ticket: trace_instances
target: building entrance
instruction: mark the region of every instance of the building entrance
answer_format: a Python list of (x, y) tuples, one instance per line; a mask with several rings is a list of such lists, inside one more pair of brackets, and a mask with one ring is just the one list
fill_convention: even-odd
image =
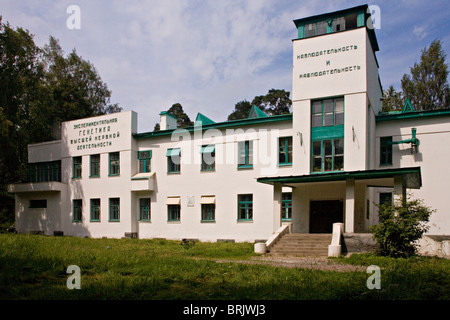
[(327, 200), (323, 201), (310, 201), (310, 218), (309, 233), (332, 233), (332, 227), (333, 223), (339, 222), (343, 222), (343, 201), (337, 200)]

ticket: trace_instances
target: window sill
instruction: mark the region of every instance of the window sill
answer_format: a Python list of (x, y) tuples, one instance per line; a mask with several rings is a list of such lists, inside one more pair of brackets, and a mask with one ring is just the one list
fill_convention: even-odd
[(238, 166), (237, 169), (240, 170), (246, 170), (253, 169), (253, 165), (251, 166)]
[(292, 163), (282, 163), (280, 164), (279, 162), (278, 167), (281, 167), (292, 166)]
[(109, 220), (107, 221), (109, 222), (120, 222), (120, 219), (111, 219)]
[(172, 224), (181, 224), (181, 221), (179, 220), (168, 220), (167, 223)]
[(91, 219), (90, 222), (101, 222), (100, 219)]
[(216, 221), (214, 220), (202, 220), (199, 222), (204, 223), (216, 223)]
[(89, 178), (100, 178), (100, 175), (91, 175), (93, 176), (89, 176)]
[(120, 174), (109, 174), (108, 177), (120, 177)]
[(137, 221), (145, 223), (151, 223), (151, 220), (149, 219), (141, 219)]
[(253, 223), (253, 220), (251, 219), (238, 219), (237, 222), (240, 223)]

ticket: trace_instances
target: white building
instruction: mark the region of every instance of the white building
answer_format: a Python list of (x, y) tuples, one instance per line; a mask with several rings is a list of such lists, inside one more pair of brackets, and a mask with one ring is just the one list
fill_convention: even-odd
[[(161, 113), (160, 131), (137, 133), (137, 114), (131, 111), (62, 123), (61, 140), (29, 145), (30, 183), (9, 185), (9, 191), (16, 195), (16, 229), (20, 232), (42, 232), (46, 234), (99, 237), (122, 237), (248, 241), (267, 241), (269, 247), (274, 236), (289, 230), (294, 233), (332, 233), (334, 223), (343, 223), (343, 232), (348, 235), (367, 233), (370, 225), (378, 223), (376, 202), (391, 201), (393, 194), (405, 194), (406, 189), (437, 211), (431, 217), (429, 235), (450, 236), (449, 201), (443, 194), (449, 185), (450, 177), (445, 167), (450, 157), (450, 151), (445, 142), (450, 142), (450, 110), (417, 112), (407, 104), (402, 112), (383, 114), (381, 110), (382, 90), (378, 74), (377, 41), (366, 5), (297, 20), (298, 39), (293, 40), (293, 60), (292, 115), (268, 116), (254, 106), (247, 119), (217, 123), (199, 113), (193, 127), (176, 129), (176, 119), (165, 111)], [(440, 242), (436, 245), (446, 246), (449, 242)]]

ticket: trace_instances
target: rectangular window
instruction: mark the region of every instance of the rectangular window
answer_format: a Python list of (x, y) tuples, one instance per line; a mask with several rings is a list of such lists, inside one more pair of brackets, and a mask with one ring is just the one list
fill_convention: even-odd
[(91, 199), (90, 202), (90, 221), (100, 221), (100, 199)]
[(252, 168), (253, 166), (253, 141), (242, 141), (238, 142), (238, 168)]
[(120, 221), (120, 198), (110, 198), (109, 201), (109, 221)]
[(331, 139), (317, 140), (312, 142), (312, 171), (315, 172), (340, 171), (343, 170), (343, 159), (344, 155), (343, 140), (342, 138), (340, 139)]
[(202, 157), (201, 171), (215, 171), (215, 147), (216, 146), (212, 145), (201, 146), (201, 159)]
[(252, 221), (253, 219), (253, 195), (251, 194), (244, 194), (242, 195), (238, 195), (238, 221)]
[(279, 144), (278, 161), (278, 165), (280, 166), (287, 165), (291, 165), (292, 163), (292, 137), (281, 137), (283, 138), (279, 138)]
[(151, 150), (149, 151), (140, 151), (138, 152), (139, 168), (139, 173), (146, 173), (151, 172), (151, 164), (152, 152)]
[(142, 221), (149, 221), (151, 220), (150, 209), (150, 198), (143, 198), (139, 199), (139, 220)]
[(73, 200), (73, 222), (78, 222), (82, 221), (82, 200), (80, 199), (75, 199), (77, 200)]
[(170, 173), (180, 173), (181, 151), (180, 147), (175, 149), (168, 149), (166, 154), (167, 158), (167, 172)]
[(73, 173), (72, 177), (75, 178), (81, 178), (82, 174), (82, 157), (80, 156), (78, 157), (73, 157)]
[(47, 200), (45, 199), (40, 199), (38, 200), (30, 200), (29, 204), (29, 208), (47, 208)]
[(391, 204), (392, 204), (392, 193), (390, 192), (386, 192), (384, 193), (380, 193), (379, 196), (379, 205), (382, 205), (386, 203)]
[(201, 221), (215, 221), (215, 204), (201, 204)]
[(57, 181), (61, 181), (61, 161), (60, 160), (56, 161), (37, 163), (32, 163), (28, 165), (28, 182), (42, 182)]
[(100, 175), (100, 154), (90, 155), (90, 177), (99, 177)]
[(292, 193), (282, 193), (282, 200), (281, 217), (282, 221), (290, 221), (292, 218)]
[(112, 176), (116, 176), (120, 174), (120, 153), (118, 152), (114, 152), (109, 154), (109, 175)]
[(180, 212), (181, 208), (180, 205), (177, 205), (173, 204), (171, 205), (167, 205), (168, 211), (168, 221), (180, 221)]
[(391, 136), (389, 137), (381, 137), (380, 140), (380, 165), (392, 165), (392, 138)]
[(340, 125), (344, 124), (344, 100), (343, 96), (338, 98), (334, 98), (315, 101), (312, 102), (312, 127), (324, 127), (329, 126)]

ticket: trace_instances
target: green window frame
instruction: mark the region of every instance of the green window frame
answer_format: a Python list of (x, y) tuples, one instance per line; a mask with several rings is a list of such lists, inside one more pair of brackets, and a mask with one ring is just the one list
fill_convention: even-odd
[(201, 221), (204, 222), (211, 222), (215, 221), (215, 204), (201, 204)]
[(312, 115), (311, 124), (312, 128), (322, 127), (337, 126), (344, 124), (344, 97), (337, 97), (335, 98), (329, 98), (320, 100), (316, 100), (312, 101)]
[(72, 158), (73, 166), (72, 174), (72, 178), (81, 178), (82, 176), (82, 157), (80, 156), (76, 157), (74, 157)]
[(288, 137), (280, 137), (278, 143), (278, 166), (283, 166), (292, 165), (292, 136)]
[(201, 167), (201, 171), (215, 171), (215, 145), (205, 145), (201, 147), (201, 161), (202, 159)]
[(180, 205), (170, 204), (172, 205), (167, 205), (168, 215), (168, 220), (169, 222), (180, 221), (181, 215), (181, 207)]
[(81, 222), (82, 220), (82, 200), (80, 199), (74, 199), (73, 202), (73, 217), (72, 222)]
[(109, 176), (116, 176), (120, 175), (120, 152), (112, 152), (114, 153), (109, 153)]
[(168, 149), (166, 154), (167, 160), (167, 173), (180, 173), (181, 169), (181, 149), (179, 148), (171, 148), (173, 149)]
[(98, 198), (94, 198), (96, 199), (90, 199), (90, 221), (95, 222), (99, 222), (100, 220), (101, 206), (101, 200)]
[(112, 222), (119, 222), (120, 220), (120, 198), (109, 198), (109, 221)]
[(392, 140), (393, 142), (392, 136), (387, 136), (389, 137), (381, 137), (380, 140), (380, 166), (388, 165), (392, 165), (393, 164), (392, 160), (393, 152), (393, 147)]
[(282, 193), (282, 198), (281, 217), (282, 221), (291, 221), (292, 219), (292, 193), (288, 192), (290, 193)]
[(139, 173), (146, 173), (151, 172), (151, 165), (152, 151), (150, 150), (146, 150), (148, 151), (138, 151), (139, 169)]
[(312, 141), (312, 172), (332, 172), (343, 171), (344, 163), (344, 141), (343, 137), (338, 139), (328, 139), (316, 140)]
[(44, 182), (57, 181), (61, 181), (61, 161), (60, 160), (56, 161), (36, 163), (32, 163), (28, 165), (28, 182)]
[(251, 194), (240, 194), (242, 195), (238, 195), (238, 221), (253, 221), (253, 195)]
[(238, 168), (253, 168), (253, 141), (241, 141), (239, 142), (238, 143)]
[(139, 221), (150, 221), (151, 219), (151, 199), (149, 198), (140, 198), (139, 201)]
[(90, 155), (90, 177), (100, 177), (100, 154), (93, 154), (95, 155)]

